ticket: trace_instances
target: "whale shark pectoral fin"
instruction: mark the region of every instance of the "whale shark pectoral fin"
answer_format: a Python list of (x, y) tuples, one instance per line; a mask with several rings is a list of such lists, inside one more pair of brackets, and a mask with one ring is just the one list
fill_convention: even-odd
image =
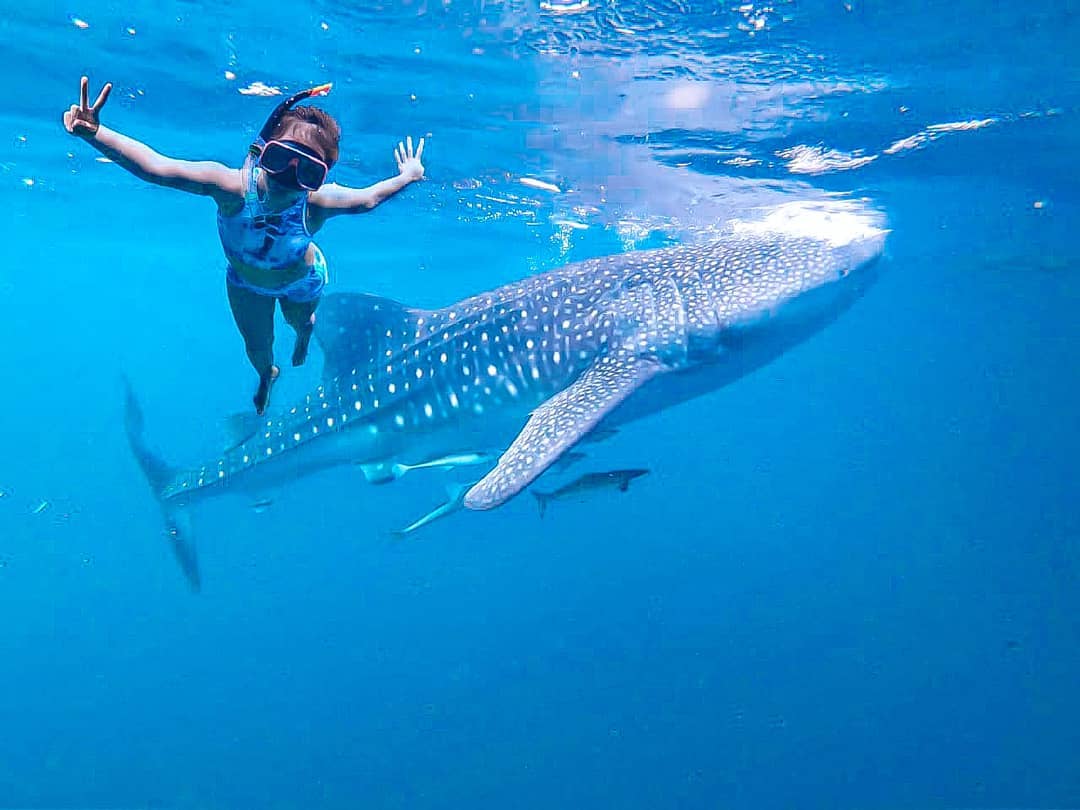
[(534, 411), (525, 427), (502, 456), (495, 468), (468, 492), (465, 498), (465, 507), (475, 510), (490, 509), (501, 505), (530, 484), (566, 451), (577, 443), (608, 414), (644, 383), (665, 370), (664, 366), (654, 360), (637, 357), (627, 353), (608, 354), (599, 359), (570, 386), (554, 396)]

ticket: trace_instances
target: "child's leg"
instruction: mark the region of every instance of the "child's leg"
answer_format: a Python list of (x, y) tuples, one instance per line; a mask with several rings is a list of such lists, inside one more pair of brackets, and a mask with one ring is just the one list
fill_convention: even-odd
[(260, 415), (266, 410), (272, 385), (278, 375), (278, 369), (273, 364), (273, 336), (275, 299), (227, 282), (228, 297), (234, 320), (243, 337), (248, 358), (259, 375), (259, 384), (253, 400), (256, 411)]
[(297, 335), (292, 358), (292, 365), (297, 366), (303, 365), (306, 359), (315, 320), (315, 311), (321, 298), (317, 296), (314, 300), (303, 302), (297, 302), (286, 299), (281, 299), (280, 304), (283, 315), (286, 321), (295, 330)]
[(247, 356), (253, 367), (261, 377), (269, 373), (273, 365), (274, 310), (275, 298), (264, 296), (242, 287), (227, 283), (228, 299), (234, 320), (244, 340)]

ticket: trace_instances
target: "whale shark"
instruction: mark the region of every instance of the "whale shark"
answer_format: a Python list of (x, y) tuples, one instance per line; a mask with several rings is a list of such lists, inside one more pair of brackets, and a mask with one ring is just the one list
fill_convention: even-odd
[(465, 510), (489, 510), (508, 502), (594, 431), (606, 431), (717, 389), (762, 366), (828, 325), (864, 293), (874, 279), (887, 232), (874, 216), (853, 206), (827, 208), (791, 203), (755, 220), (735, 221), (721, 233), (697, 243), (604, 256), (567, 264), (436, 309), (415, 308), (388, 298), (350, 292), (327, 295), (320, 307), (315, 333), (324, 357), (321, 383), (299, 400), (261, 419), (255, 431), (219, 455), (184, 468), (168, 465), (146, 442), (140, 405), (128, 386), (126, 426), (130, 446), (161, 507), (173, 550), (192, 588), (199, 589), (200, 577), (187, 507), (223, 493), (259, 493), (317, 471), (348, 463), (388, 471), (384, 482), (413, 467), (450, 468), (460, 459), (488, 462), (461, 500)]

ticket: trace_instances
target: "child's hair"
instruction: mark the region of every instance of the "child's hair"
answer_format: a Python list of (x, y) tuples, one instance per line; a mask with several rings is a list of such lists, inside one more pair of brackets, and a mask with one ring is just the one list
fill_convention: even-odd
[(276, 137), (297, 123), (315, 124), (315, 129), (313, 138), (324, 158), (331, 164), (336, 163), (339, 155), (339, 144), (341, 132), (340, 126), (334, 118), (324, 111), (316, 107), (310, 106), (299, 106), (286, 111), (275, 129), (272, 137)]

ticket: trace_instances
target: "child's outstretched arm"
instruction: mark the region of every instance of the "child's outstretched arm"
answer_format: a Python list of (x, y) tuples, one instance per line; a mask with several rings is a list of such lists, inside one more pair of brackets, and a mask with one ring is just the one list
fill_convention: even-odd
[(338, 215), (364, 212), (370, 210), (411, 183), (423, 179), (424, 169), (421, 160), (425, 139), (420, 139), (414, 153), (412, 137), (408, 136), (405, 143), (400, 142), (393, 152), (399, 171), (398, 175), (361, 189), (334, 184), (326, 184), (309, 195), (309, 205), (314, 206), (317, 217), (323, 220)]
[(141, 179), (160, 185), (196, 194), (213, 197), (220, 202), (242, 194), (239, 172), (219, 163), (208, 161), (184, 161), (163, 156), (141, 142), (101, 125), (99, 121), (99, 113), (111, 93), (112, 83), (106, 83), (93, 105), (88, 103), (88, 77), (82, 76), (80, 88), (80, 104), (71, 106), (63, 115), (65, 129), (71, 134), (84, 139), (113, 161)]

